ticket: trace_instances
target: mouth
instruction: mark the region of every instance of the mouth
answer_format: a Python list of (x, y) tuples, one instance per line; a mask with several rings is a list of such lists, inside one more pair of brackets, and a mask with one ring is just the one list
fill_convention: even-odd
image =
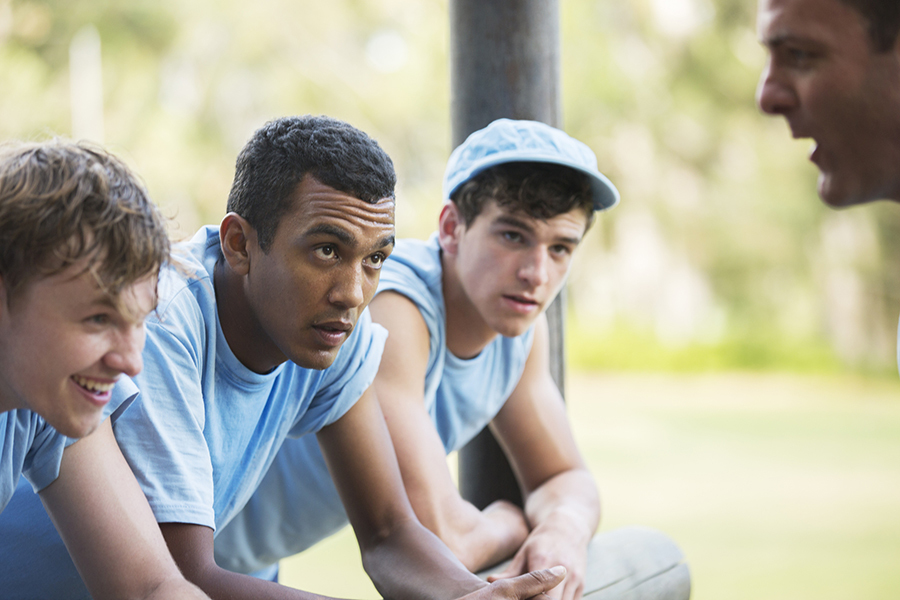
[(72, 375), (70, 378), (88, 397), (93, 403), (101, 405), (109, 401), (113, 389), (117, 381), (95, 379), (79, 375)]
[(340, 320), (316, 324), (311, 327), (316, 333), (321, 342), (325, 345), (335, 347), (339, 346), (346, 340), (353, 328), (353, 324), (348, 321)]
[(520, 295), (503, 295), (503, 298), (510, 307), (517, 312), (528, 314), (539, 308), (540, 304), (532, 298)]

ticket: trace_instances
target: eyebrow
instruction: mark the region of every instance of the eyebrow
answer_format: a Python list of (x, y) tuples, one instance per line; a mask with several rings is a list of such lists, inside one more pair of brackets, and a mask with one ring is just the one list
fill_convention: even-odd
[(814, 39), (798, 36), (794, 34), (781, 32), (783, 33), (775, 33), (770, 36), (759, 40), (762, 45), (770, 49), (775, 49), (789, 43), (797, 43), (812, 46), (819, 46), (822, 44)]
[[(504, 224), (522, 229), (530, 233), (534, 233), (534, 228), (527, 222), (510, 215), (501, 215), (494, 220), (495, 224)], [(583, 238), (583, 236), (575, 237), (569, 236), (555, 237), (555, 243), (567, 243), (575, 245), (579, 244)]]
[(519, 228), (532, 233), (535, 229), (527, 222), (510, 215), (499, 215), (494, 221), (495, 224), (506, 225)]
[[(353, 247), (358, 246), (358, 240), (344, 229), (328, 224), (322, 223), (311, 228), (304, 233), (304, 237), (309, 237), (317, 235), (327, 235), (335, 237), (342, 243), (348, 246)], [(395, 235), (391, 234), (382, 238), (374, 245), (374, 249), (381, 249), (395, 244)]]

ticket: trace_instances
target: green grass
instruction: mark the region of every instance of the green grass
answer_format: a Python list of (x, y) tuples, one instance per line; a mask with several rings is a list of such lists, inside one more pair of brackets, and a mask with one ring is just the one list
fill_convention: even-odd
[(682, 344), (662, 344), (653, 330), (622, 324), (600, 330), (572, 319), (567, 323), (566, 334), (567, 356), (572, 368), (589, 371), (685, 372), (689, 373), (736, 370), (773, 370), (812, 374), (830, 374), (842, 372), (855, 372), (871, 376), (896, 376), (896, 364), (894, 356), (870, 357), (853, 365), (844, 364), (826, 339), (791, 338), (778, 331), (755, 328), (743, 331), (733, 331), (722, 339), (712, 342), (693, 341)]
[[(900, 381), (843, 376), (730, 373), (709, 375), (624, 373), (620, 374), (573, 374), (568, 381), (569, 408), (576, 437), (601, 489), (604, 509), (601, 530), (641, 523), (665, 531), (681, 545), (691, 565), (695, 600), (856, 600), (900, 599)], [(352, 532), (347, 530), (315, 548), (283, 563), (283, 582), (312, 591), (346, 597), (373, 598), (377, 595), (362, 573)]]

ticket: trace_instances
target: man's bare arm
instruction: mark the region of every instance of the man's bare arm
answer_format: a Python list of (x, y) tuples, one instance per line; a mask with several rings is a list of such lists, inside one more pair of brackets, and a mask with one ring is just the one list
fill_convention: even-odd
[(514, 575), (562, 563), (569, 572), (565, 585), (549, 594), (563, 600), (577, 600), (582, 594), (587, 546), (599, 523), (600, 511), (599, 497), (594, 479), (585, 466), (574, 440), (561, 395), (552, 379), (549, 368), (548, 327), (544, 316), (536, 322), (534, 343), (520, 382), (491, 425), (524, 490), (526, 515), (532, 531), (503, 576)]
[(510, 588), (496, 587), (500, 582), (489, 585), (469, 572), (437, 537), (419, 523), (406, 496), (390, 438), (374, 391), (370, 388), (353, 408), (336, 422), (322, 429), (317, 437), (359, 543), (364, 567), (378, 590), (386, 599), (449, 600), (465, 595), (470, 600), (496, 600), (500, 598), (526, 598), (543, 591), (546, 585), (534, 586), (536, 576), (540, 580), (549, 575), (551, 579), (558, 579), (557, 575), (542, 573), (515, 580)]
[(468, 569), (478, 571), (512, 556), (526, 538), (528, 527), (521, 509), (508, 502), (500, 501), (481, 511), (460, 496), (448, 468), (444, 447), (424, 404), (425, 375), (429, 350), (429, 332), (418, 309), (407, 297), (387, 291), (376, 296), (370, 306), (374, 320), (387, 328), (390, 333), (375, 382), (375, 387), (394, 445), (407, 493), (419, 520), (443, 541)]
[(267, 599), (276, 600), (325, 600), (326, 597), (280, 585), (276, 583), (255, 578), (249, 575), (234, 573), (219, 567), (214, 560), (212, 529), (201, 525), (180, 523), (164, 523), (159, 525), (173, 556), (187, 578), (194, 582), (215, 600)]
[(167, 549), (149, 506), (115, 441), (107, 419), (96, 431), (68, 447), (63, 455), (59, 478), (41, 492), (40, 496), (69, 551), (91, 595), (98, 599), (203, 599), (208, 597), (183, 578)]

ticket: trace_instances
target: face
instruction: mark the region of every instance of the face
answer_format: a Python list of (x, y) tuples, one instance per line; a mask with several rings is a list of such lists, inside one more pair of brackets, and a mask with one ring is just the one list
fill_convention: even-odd
[(493, 202), (488, 202), (469, 227), (464, 226), (452, 202), (445, 205), (441, 218), (441, 242), (444, 252), (452, 255), (456, 276), (461, 288), (461, 296), (471, 309), (468, 318), (474, 328), (480, 322), (494, 332), (510, 337), (521, 335), (549, 305), (561, 289), (569, 270), (573, 253), (584, 235), (588, 221), (586, 212), (579, 208), (544, 221), (504, 208)]
[(43, 417), (58, 431), (70, 437), (83, 437), (95, 429), (100, 422), (102, 409), (110, 401), (112, 388), (121, 375), (135, 376), (142, 368), (141, 353), (144, 341), (144, 318), (156, 306), (156, 273), (126, 288), (118, 299), (114, 299), (100, 289), (94, 277), (84, 270), (88, 263), (84, 260), (57, 274), (29, 283), (11, 299), (0, 284), (0, 384), (4, 410), (15, 408), (30, 409)]
[(293, 210), (282, 219), (267, 254), (251, 243), (251, 266), (246, 277), (245, 290), (267, 350), (251, 360), (261, 361), (256, 365), (245, 363), (251, 368), (264, 372), (287, 359), (305, 368), (324, 369), (332, 364), (342, 343), (348, 338), (360, 315), (374, 295), (382, 265), (394, 246), (394, 200), (389, 198), (371, 204), (325, 185), (307, 175), (294, 192)]
[(758, 34), (770, 55), (757, 90), (758, 104), (764, 112), (786, 118), (794, 138), (811, 138), (815, 141), (809, 157), (820, 170), (818, 193), (825, 202), (834, 206), (844, 206), (884, 198), (900, 199), (900, 53), (896, 48), (884, 53), (874, 52), (866, 29), (867, 25), (860, 13), (838, 0), (760, 0), (758, 16)]

